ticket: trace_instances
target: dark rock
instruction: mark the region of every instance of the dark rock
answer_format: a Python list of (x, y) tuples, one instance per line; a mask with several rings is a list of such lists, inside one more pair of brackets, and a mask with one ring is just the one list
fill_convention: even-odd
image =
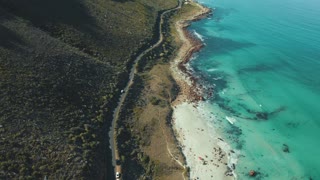
[(283, 151), (284, 152), (289, 153), (290, 151), (288, 145), (284, 144), (283, 145), (282, 149)]
[(264, 112), (258, 112), (257, 114), (256, 112), (256, 117), (259, 119), (267, 120), (268, 118), (268, 113)]

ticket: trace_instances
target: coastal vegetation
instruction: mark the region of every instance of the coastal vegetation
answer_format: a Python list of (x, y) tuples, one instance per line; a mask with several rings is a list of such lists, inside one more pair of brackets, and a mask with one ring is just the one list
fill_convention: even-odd
[(183, 179), (187, 174), (188, 168), (184, 167), (184, 158), (178, 146), (172, 127), (172, 111), (171, 104), (178, 94), (180, 90), (173, 78), (171, 73), (170, 64), (174, 57), (174, 55), (181, 46), (181, 42), (177, 39), (175, 23), (180, 20), (184, 16), (189, 15), (198, 10), (196, 6), (189, 4), (174, 12), (166, 15), (163, 27), (164, 40), (159, 46), (148, 53), (140, 60), (137, 68), (138, 72), (135, 76), (134, 83), (129, 90), (128, 95), (120, 113), (120, 117), (117, 123), (117, 139), (119, 151), (121, 157), (124, 179)]
[[(177, 0), (161, 0), (157, 1), (139, 0), (133, 1), (117, 0), (77, 1), (73, 0), (65, 1), (33, 0), (29, 1), (17, 0), (0, 0), (0, 124), (0, 179), (59, 179), (63, 178), (68, 179), (102, 179), (113, 177), (113, 169), (109, 169), (112, 157), (108, 157), (107, 133), (112, 117), (112, 112), (117, 103), (121, 88), (125, 85), (133, 58), (154, 41), (157, 28), (158, 12), (177, 6)], [(154, 96), (154, 102), (159, 105), (168, 103), (160, 96)], [(141, 153), (141, 160), (146, 164), (150, 162), (150, 158)], [(141, 82), (148, 76), (141, 76)], [(149, 124), (145, 129), (151, 131)], [(129, 157), (123, 156), (125, 162)], [(141, 140), (148, 145), (147, 140)]]

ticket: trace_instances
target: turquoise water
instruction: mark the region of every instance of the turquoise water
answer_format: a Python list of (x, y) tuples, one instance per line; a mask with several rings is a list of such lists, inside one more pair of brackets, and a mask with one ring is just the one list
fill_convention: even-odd
[[(195, 74), (207, 88), (208, 95), (213, 92), (212, 96), (208, 99), (211, 113), (216, 117), (215, 127), (219, 129), (223, 136), (233, 147), (241, 152), (235, 170), (239, 179), (253, 179), (248, 176), (249, 170), (253, 169), (259, 172), (255, 179), (282, 179), (286, 180), (295, 179), (320, 179), (320, 26), (320, 0), (270, 0), (266, 1), (252, 0), (204, 0), (200, 3), (215, 9), (212, 17), (192, 24), (190, 30), (195, 31), (203, 36), (206, 45), (191, 62), (191, 66)], [(229, 123), (225, 117), (237, 120), (233, 124)]]

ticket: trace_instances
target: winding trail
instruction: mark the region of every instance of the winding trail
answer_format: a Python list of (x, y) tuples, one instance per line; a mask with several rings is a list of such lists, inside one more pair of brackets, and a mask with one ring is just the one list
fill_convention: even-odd
[(180, 9), (182, 5), (182, 0), (178, 0), (178, 6), (174, 8), (165, 11), (160, 15), (159, 32), (159, 40), (153, 45), (144, 51), (134, 60), (132, 68), (131, 68), (128, 82), (125, 88), (123, 89), (124, 91), (119, 100), (118, 105), (114, 111), (112, 123), (112, 125), (110, 129), (109, 134), (110, 140), (109, 138), (110, 147), (112, 151), (112, 163), (115, 167), (114, 171), (117, 172), (117, 171), (121, 173), (121, 165), (116, 165), (116, 160), (120, 159), (120, 156), (118, 150), (118, 145), (115, 139), (116, 137), (116, 132), (115, 130), (117, 122), (119, 118), (119, 114), (123, 104), (128, 94), (128, 92), (134, 81), (135, 74), (137, 73), (137, 65), (140, 60), (143, 56), (157, 47), (162, 43), (163, 39), (163, 33), (162, 26), (164, 22), (164, 15), (173, 11)]

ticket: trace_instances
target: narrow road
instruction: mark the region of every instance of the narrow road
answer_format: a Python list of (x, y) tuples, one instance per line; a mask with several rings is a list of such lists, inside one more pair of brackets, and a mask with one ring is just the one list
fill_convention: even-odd
[(112, 163), (115, 167), (114, 172), (115, 170), (115, 174), (117, 170), (122, 169), (121, 166), (116, 164), (116, 160), (120, 160), (120, 156), (118, 150), (118, 145), (116, 141), (115, 140), (116, 136), (116, 132), (115, 130), (117, 119), (118, 121), (120, 111), (125, 100), (128, 94), (128, 92), (134, 81), (134, 77), (137, 71), (136, 67), (138, 63), (143, 56), (157, 47), (161, 44), (163, 40), (163, 36), (162, 27), (164, 20), (164, 15), (171, 12), (181, 8), (182, 4), (182, 0), (178, 0), (178, 6), (172, 9), (167, 10), (163, 12), (160, 16), (159, 31), (159, 40), (153, 45), (149, 48), (144, 51), (134, 60), (132, 68), (131, 68), (128, 82), (125, 88), (123, 89), (124, 91), (119, 100), (118, 105), (114, 111), (112, 123), (112, 125), (109, 132), (109, 138), (110, 136), (109, 142), (111, 147), (112, 153)]

